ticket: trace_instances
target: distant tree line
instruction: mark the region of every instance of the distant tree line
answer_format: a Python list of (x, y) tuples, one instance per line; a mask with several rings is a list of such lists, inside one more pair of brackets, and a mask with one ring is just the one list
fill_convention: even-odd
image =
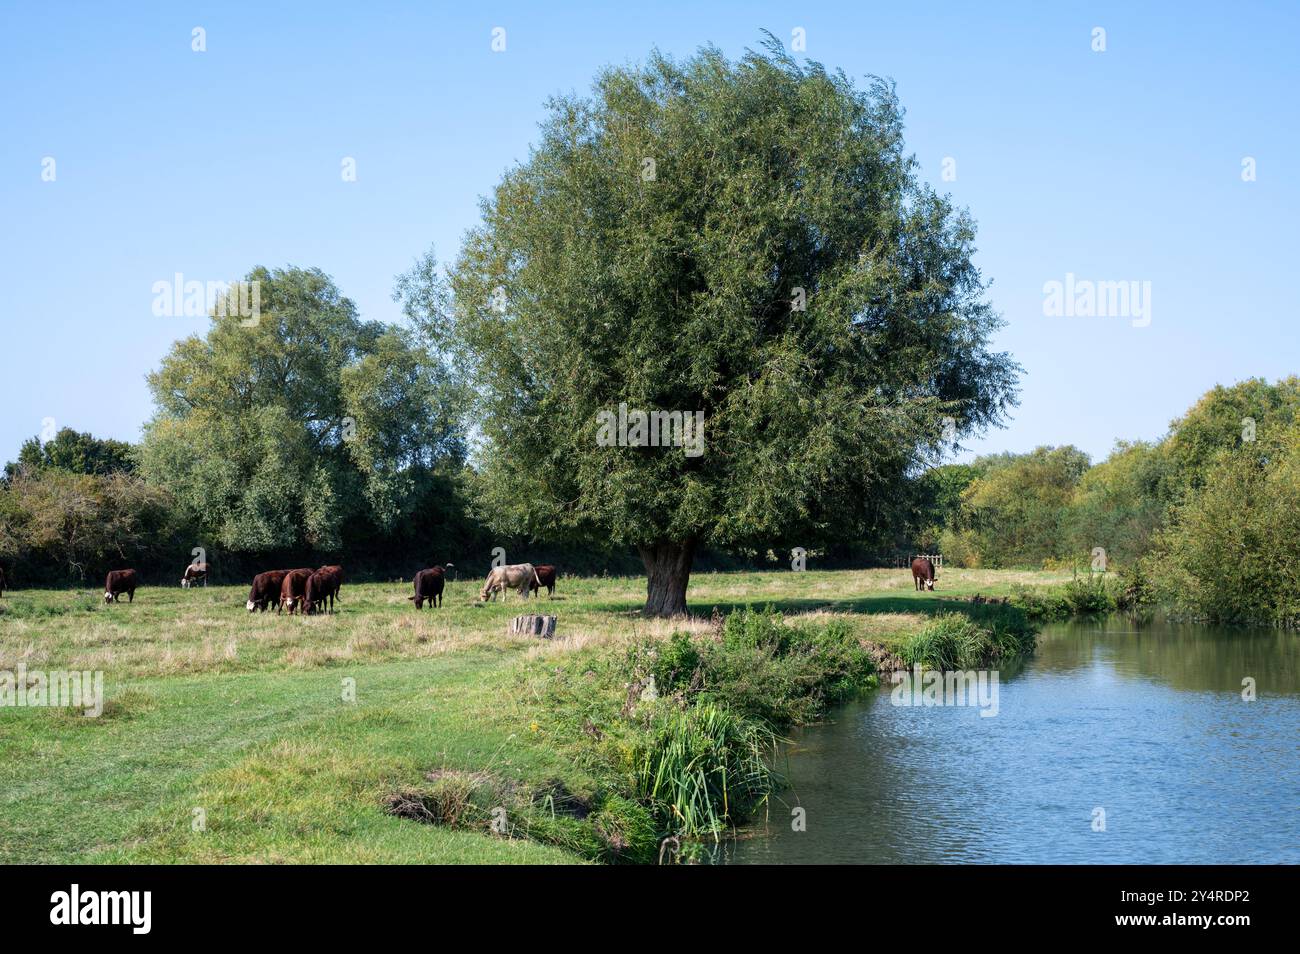
[(942, 551), (948, 563), (973, 567), (1078, 567), (1091, 572), (1103, 550), (1107, 569), (1143, 575), (1165, 602), (1202, 617), (1220, 620), (1300, 621), (1300, 378), (1292, 377), (1273, 383), (1257, 378), (1210, 390), (1156, 442), (1120, 442), (1105, 460), (1092, 466), (1087, 455), (1072, 446), (1040, 447), (1029, 453), (993, 455), (930, 470), (916, 481), (911, 534), (920, 549)]

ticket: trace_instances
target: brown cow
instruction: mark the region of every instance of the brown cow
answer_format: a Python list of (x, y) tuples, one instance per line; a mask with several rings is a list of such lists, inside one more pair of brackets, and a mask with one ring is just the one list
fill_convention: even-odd
[(128, 602), (133, 604), (133, 596), (138, 584), (138, 576), (136, 570), (132, 569), (110, 571), (107, 576), (105, 587), (104, 600), (106, 604), (120, 601), (120, 596), (124, 591), (128, 596)]
[(917, 557), (910, 564), (916, 590), (921, 591), (924, 587), (924, 590), (933, 591), (936, 577), (934, 564), (928, 558)]
[(248, 612), (261, 611), (266, 611), (270, 603), (278, 600), (283, 580), (289, 571), (285, 570), (273, 570), (260, 573), (255, 576), (246, 606)]
[(180, 583), (183, 588), (190, 588), (194, 583), (201, 582), (206, 587), (209, 570), (209, 564), (205, 562), (196, 562), (187, 565)]
[(414, 601), (416, 609), (422, 609), (423, 602), (427, 600), (432, 607), (436, 608), (441, 605), (445, 581), (445, 572), (443, 567), (435, 566), (417, 572), (414, 578), (414, 595), (408, 596), (408, 600)]
[(548, 590), (548, 597), (553, 597), (557, 574), (556, 567), (552, 565), (536, 565), (535, 570), (535, 579), (530, 585), (530, 591), (538, 595), (540, 586), (545, 586)]
[(281, 612), (287, 607), (291, 616), (296, 606), (304, 599), (307, 581), (314, 571), (309, 568), (299, 568), (287, 572), (282, 581), (280, 592), (280, 600), (277, 612)]
[(309, 614), (315, 613), (317, 602), (324, 611), (328, 600), (328, 611), (332, 612), (343, 578), (343, 571), (339, 565), (322, 566), (309, 576), (304, 589), (303, 612)]

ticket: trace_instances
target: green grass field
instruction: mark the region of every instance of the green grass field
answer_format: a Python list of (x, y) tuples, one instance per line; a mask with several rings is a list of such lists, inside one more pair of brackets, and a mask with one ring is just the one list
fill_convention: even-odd
[(553, 847), (407, 821), (385, 814), (380, 801), (397, 787), (440, 769), (483, 771), (533, 784), (557, 781), (574, 792), (588, 784), (585, 767), (553, 739), (570, 734), (548, 724), (528, 689), (555, 667), (578, 666), (602, 648), (682, 630), (704, 631), (712, 611), (771, 604), (788, 614), (845, 617), (866, 640), (890, 647), (958, 596), (1009, 594), (1014, 586), (1060, 583), (1063, 574), (946, 569), (936, 593), (915, 593), (907, 570), (697, 574), (687, 595), (696, 620), (664, 621), (639, 618), (645, 581), (634, 578), (562, 578), (553, 600), (529, 601), (526, 608), (559, 616), (556, 640), (506, 636), (507, 620), (526, 609), (522, 600), (476, 606), (477, 580), (450, 584), (441, 610), (412, 610), (409, 583), (345, 585), (336, 615), (305, 618), (245, 612), (246, 587), (143, 588), (133, 602), (103, 607), (99, 590), (10, 590), (0, 601), (0, 670), (102, 670), (107, 701), (103, 715), (92, 720), (62, 709), (0, 708), (0, 862), (260, 862), (569, 863), (577, 857)]

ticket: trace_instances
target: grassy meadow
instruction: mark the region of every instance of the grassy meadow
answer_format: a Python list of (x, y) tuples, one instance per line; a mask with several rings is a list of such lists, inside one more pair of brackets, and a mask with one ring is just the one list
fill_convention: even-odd
[[(944, 609), (967, 611), (963, 597), (1009, 595), (1016, 587), (1063, 583), (1066, 575), (1037, 572), (944, 569), (935, 593), (915, 593), (908, 570), (702, 573), (691, 578), (691, 620), (642, 620), (645, 581), (637, 578), (561, 578), (553, 599), (476, 604), (478, 580), (449, 583), (442, 609), (413, 610), (409, 582), (344, 585), (336, 614), (304, 618), (245, 612), (246, 586), (144, 587), (131, 604), (102, 605), (100, 590), (9, 590), (0, 601), (0, 670), (102, 670), (107, 702), (98, 719), (52, 708), (0, 708), (0, 862), (254, 862), (571, 863), (584, 857), (557, 840), (497, 837), (453, 825), (418, 824), (385, 810), (386, 798), (425, 780), (488, 773), (501, 785), (577, 796), (599, 789), (604, 777), (582, 734), (599, 736), (600, 712), (617, 712), (620, 670), (601, 667), (627, 650), (683, 631), (703, 640), (714, 629), (713, 614), (772, 604), (788, 619), (812, 626), (834, 621), (866, 645), (896, 650)], [(507, 636), (507, 621), (525, 609), (559, 616), (556, 639)]]

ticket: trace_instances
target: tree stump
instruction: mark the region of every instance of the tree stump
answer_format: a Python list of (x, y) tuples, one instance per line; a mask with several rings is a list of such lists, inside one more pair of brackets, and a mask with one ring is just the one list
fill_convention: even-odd
[(531, 635), (549, 639), (554, 636), (557, 622), (557, 616), (522, 615), (514, 618), (509, 625), (508, 632), (513, 635), (518, 634)]

